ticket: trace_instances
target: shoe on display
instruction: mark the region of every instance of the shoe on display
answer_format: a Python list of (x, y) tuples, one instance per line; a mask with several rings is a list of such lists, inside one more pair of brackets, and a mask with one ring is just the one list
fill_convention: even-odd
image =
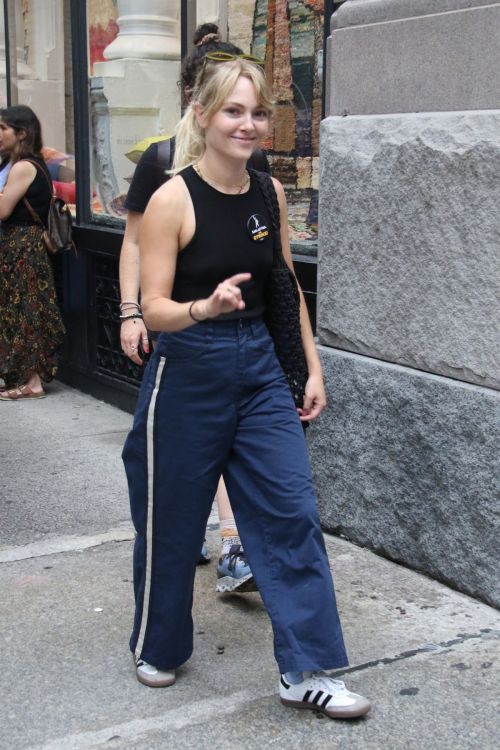
[(136, 675), (139, 682), (150, 687), (167, 687), (175, 683), (175, 671), (162, 671), (142, 660), (138, 660), (136, 664)]
[(285, 678), (281, 676), (279, 688), (280, 697), (282, 704), (292, 707), (310, 709), (319, 711), (331, 718), (348, 719), (364, 716), (371, 708), (370, 702), (362, 696), (347, 690), (343, 681), (333, 679), (323, 672), (304, 673), (306, 678), (298, 684), (288, 684)]
[(218, 561), (217, 570), (218, 578), (215, 591), (219, 593), (230, 592), (244, 593), (258, 590), (244, 551), (241, 544), (235, 544), (230, 547), (229, 552), (222, 554)]

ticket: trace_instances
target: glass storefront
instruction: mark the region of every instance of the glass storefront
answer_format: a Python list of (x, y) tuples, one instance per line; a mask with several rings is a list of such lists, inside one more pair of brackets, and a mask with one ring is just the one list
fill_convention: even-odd
[(20, 103), (33, 107), (42, 124), (46, 158), (58, 194), (70, 204), (75, 214), (76, 257), (69, 254), (57, 259), (58, 288), (68, 332), (61, 375), (65, 380), (127, 407), (134, 398), (142, 371), (122, 353), (119, 338), (118, 304), (119, 300), (118, 263), (125, 218), (124, 200), (138, 159), (150, 141), (171, 136), (182, 111), (179, 85), (181, 53), (190, 52), (192, 35), (197, 24), (208, 21), (219, 23), (222, 37), (262, 59), (274, 85), (277, 110), (271, 135), (265, 146), (274, 174), (283, 182), (289, 203), (291, 236), (297, 272), (315, 321), (318, 142), (322, 95), (322, 60), (325, 8), (329, 12), (333, 6), (328, 0), (244, 0), (111, 0), (4, 0), (0, 23), (0, 99), (2, 105)]
[(125, 214), (124, 201), (134, 168), (144, 148), (152, 139), (172, 135), (180, 115), (180, 91), (178, 87), (180, 72), (180, 4), (175, 0), (142, 0), (138, 2), (127, 0), (88, 0), (87, 5), (87, 17), (89, 80), (90, 139), (92, 186), (92, 216), (98, 220), (100, 216), (123, 218)]
[(67, 74), (71, 75), (68, 59), (69, 50), (66, 45), (64, 0), (9, 0), (4, 3), (5, 13), (0, 14), (0, 96), (3, 106), (10, 104), (25, 104), (33, 109), (41, 121), (44, 146), (43, 154), (47, 162), (58, 194), (71, 204), (75, 204), (75, 183), (73, 107), (68, 91)]

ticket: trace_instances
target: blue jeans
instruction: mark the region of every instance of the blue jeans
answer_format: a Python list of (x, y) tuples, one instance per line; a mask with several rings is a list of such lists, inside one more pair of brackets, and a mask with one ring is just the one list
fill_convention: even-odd
[(135, 620), (130, 645), (134, 654), (161, 669), (175, 669), (188, 659), (193, 649), (192, 597), (195, 569), (219, 477), (224, 476), (242, 542), (273, 627), (275, 656), (281, 672), (340, 668), (347, 662), (330, 570), (318, 518), (309, 461), (303, 430), (266, 326), (260, 318), (203, 322), (177, 333), (162, 333), (144, 375), (133, 426), (122, 452), (129, 485), (132, 518), (137, 532), (134, 554)]

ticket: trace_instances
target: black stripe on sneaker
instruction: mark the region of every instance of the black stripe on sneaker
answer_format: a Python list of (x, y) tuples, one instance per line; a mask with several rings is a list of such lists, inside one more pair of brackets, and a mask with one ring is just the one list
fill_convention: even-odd
[(289, 689), (290, 685), (286, 683), (283, 677), (282, 675), (280, 681), (284, 688)]
[(324, 691), (321, 691), (321, 690), (317, 692), (313, 700), (312, 701), (313, 704), (317, 704), (321, 698), (324, 694)]
[(312, 690), (308, 690), (304, 695), (303, 698), (303, 702), (308, 702), (311, 695), (313, 691)]
[(321, 704), (322, 709), (323, 708), (326, 708), (327, 704), (328, 704), (332, 697), (332, 695), (328, 694), (324, 700)]

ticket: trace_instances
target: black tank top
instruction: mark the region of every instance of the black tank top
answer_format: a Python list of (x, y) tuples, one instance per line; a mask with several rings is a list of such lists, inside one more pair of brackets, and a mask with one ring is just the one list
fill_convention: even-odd
[(242, 293), (246, 308), (222, 315), (218, 319), (229, 319), (258, 316), (264, 312), (263, 285), (271, 269), (273, 260), (273, 236), (271, 220), (259, 187), (255, 179), (251, 177), (249, 191), (240, 195), (227, 195), (217, 190), (204, 181), (191, 166), (179, 172), (189, 189), (194, 208), (196, 224), (193, 239), (178, 253), (172, 300), (179, 302), (208, 297), (222, 280), (237, 273), (248, 272), (252, 274), (251, 280), (241, 285)]
[[(46, 223), (52, 193), (50, 185), (53, 183), (47, 181), (48, 171), (43, 158), (29, 156), (29, 159), (35, 162), (39, 165), (36, 169), (36, 175), (25, 194), (34, 211), (38, 214), (43, 223)], [(3, 220), (5, 224), (24, 225), (32, 225), (37, 223), (32, 217), (21, 198), (14, 208), (11, 214), (7, 219)]]

